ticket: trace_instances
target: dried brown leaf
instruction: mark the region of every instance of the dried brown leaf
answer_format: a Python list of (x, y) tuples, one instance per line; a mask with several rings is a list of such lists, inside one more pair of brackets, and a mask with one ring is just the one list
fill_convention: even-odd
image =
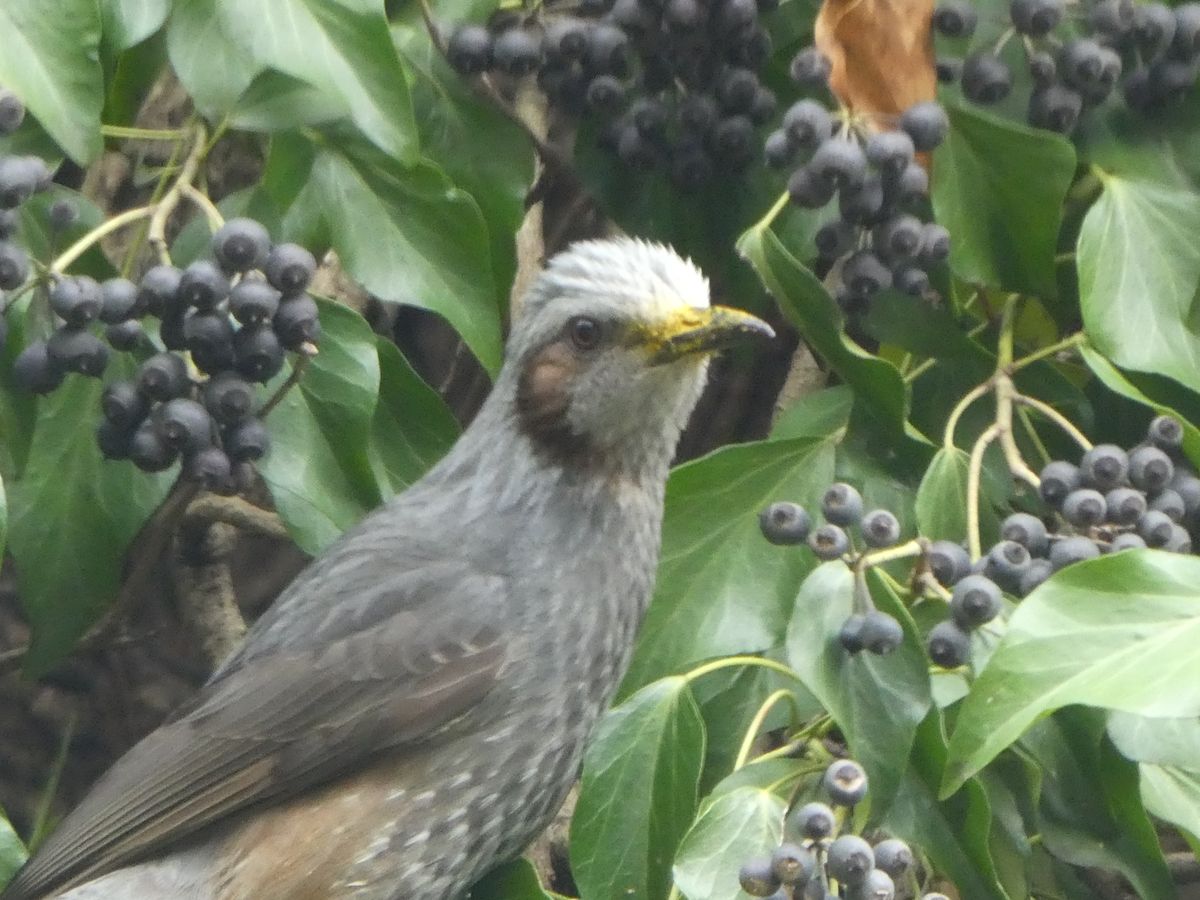
[(884, 121), (918, 102), (933, 99), (936, 93), (936, 76), (930, 26), (934, 0), (824, 0), (815, 22), (814, 38), (817, 48), (828, 57), (832, 65), (830, 87), (840, 101), (856, 113), (880, 117)]

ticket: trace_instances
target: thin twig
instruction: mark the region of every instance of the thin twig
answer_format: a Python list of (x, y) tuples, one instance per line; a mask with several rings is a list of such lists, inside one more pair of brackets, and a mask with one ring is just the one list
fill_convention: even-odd
[[(178, 161), (183, 149), (184, 142), (181, 136), (173, 145), (170, 156), (163, 170), (159, 174), (147, 206), (157, 205), (167, 188), (168, 180), (176, 169)], [(124, 255), (120, 269), (122, 276), (129, 278), (146, 239), (149, 225), (143, 224), (129, 245)], [(191, 122), (185, 127), (190, 128)]]
[(883, 549), (861, 555), (856, 563), (856, 567), (861, 570), (899, 559), (917, 556), (926, 551), (926, 545), (919, 539), (914, 539), (893, 547)]
[(185, 518), (210, 522), (219, 522), (231, 525), (245, 531), (250, 531), (267, 536), (286, 540), (289, 536), (287, 530), (279, 516), (275, 513), (252, 504), (237, 496), (222, 496), (206, 493), (196, 498), (186, 509)]
[(1040, 413), (1060, 427), (1066, 433), (1085, 451), (1092, 449), (1092, 443), (1077, 427), (1051, 406), (1038, 399), (1018, 393), (1014, 398), (1015, 403), (1026, 406)]
[(778, 689), (767, 697), (756, 712), (745, 732), (744, 736), (733, 766), (733, 771), (738, 771), (749, 761), (749, 757), (755, 741), (763, 724), (773, 708), (778, 702), (785, 699), (789, 700), (792, 706), (793, 718), (797, 713), (797, 706), (794, 692), (788, 689)]
[(183, 195), (185, 185), (189, 185), (194, 181), (204, 157), (206, 146), (206, 133), (203, 125), (198, 122), (193, 126), (193, 145), (181, 168), (178, 176), (168, 191), (158, 202), (149, 224), (148, 239), (162, 264), (169, 265), (171, 261), (165, 233), (168, 219), (177, 206)]
[(1036, 362), (1064, 351), (1078, 347), (1086, 341), (1085, 335), (1081, 332), (1077, 332), (1059, 341), (1041, 348), (1034, 352), (1013, 362), (1009, 368), (1009, 372), (1016, 372)]
[(981, 545), (979, 515), (980, 487), (983, 457), (988, 446), (998, 437), (1000, 430), (999, 425), (993, 424), (980, 435), (973, 447), (970, 456), (967, 479), (967, 507), (968, 551), (972, 561), (981, 557)]
[(918, 576), (916, 586), (923, 594), (931, 594), (948, 603), (952, 598), (952, 593), (939, 583), (930, 571)]
[(283, 399), (290, 389), (299, 382), (312, 357), (316, 356), (318, 351), (315, 345), (307, 343), (302, 345), (298, 352), (298, 355), (287, 378), (267, 401), (263, 405), (256, 414), (259, 419), (265, 418)]
[(786, 208), (790, 200), (790, 196), (788, 192), (784, 191), (761, 218), (751, 226), (751, 230), (758, 231), (764, 230), (770, 227), (779, 214)]
[(118, 139), (170, 141), (177, 141), (186, 135), (183, 129), (152, 129), (115, 125), (100, 125), (100, 132), (102, 136)]
[(1022, 424), (1031, 443), (1033, 443), (1042, 461), (1043, 465), (1048, 464), (1052, 459), (1051, 455), (1043, 442), (1037, 432), (1030, 417), (1028, 409), (1022, 406), (1017, 406), (1016, 413)]
[(143, 525), (131, 546), (134, 557), (117, 597), (107, 613), (81, 640), (81, 646), (93, 646), (124, 616), (137, 598), (148, 590), (156, 565), (169, 544), (188, 506), (201, 489), (197, 483), (184, 480), (181, 475), (161, 504)]
[(907, 372), (903, 374), (902, 379), (906, 384), (911, 384), (935, 366), (938, 361), (936, 357), (929, 357), (917, 365)]
[(962, 397), (951, 411), (943, 435), (943, 447), (948, 450), (955, 448), (954, 436), (959, 420), (968, 407), (976, 400), (984, 396), (992, 389), (994, 382), (994, 376), (974, 388)]
[(133, 222), (152, 216), (156, 210), (153, 204), (124, 211), (106, 220), (82, 236), (53, 260), (49, 271), (54, 274), (60, 274), (64, 271), (92, 246), (108, 235)]
[(746, 655), (738, 655), (717, 659), (700, 665), (683, 674), (682, 678), (689, 683), (702, 676), (728, 668), (743, 666), (751, 666), (765, 668), (789, 677), (795, 680), (799, 680), (799, 676), (787, 665), (768, 658)]
[(6, 315), (16, 304), (20, 299), (43, 283), (44, 279), (40, 277), (36, 277), (29, 280), (19, 288), (9, 294), (4, 303), (0, 305), (0, 315)]
[(215, 232), (224, 225), (225, 221), (221, 212), (206, 194), (190, 184), (183, 184), (182, 189), (183, 193), (186, 198), (201, 209), (205, 215), (211, 232)]
[(1015, 440), (1013, 432), (1013, 408), (1016, 392), (1011, 377), (1002, 374), (996, 381), (996, 424), (999, 440), (1007, 465), (1012, 475), (1023, 480), (1036, 490), (1040, 485), (1040, 478), (1026, 463)]
[[(168, 546), (187, 507), (199, 492), (199, 486), (194, 482), (184, 481), (181, 476), (174, 484), (160, 505), (142, 526), (130, 546), (131, 564), (116, 598), (106, 613), (77, 643), (76, 650), (90, 649), (102, 643), (116, 624), (122, 620), (137, 599), (148, 591), (157, 564)], [(0, 676), (21, 667), (28, 650), (26, 647), (7, 651), (0, 655)]]

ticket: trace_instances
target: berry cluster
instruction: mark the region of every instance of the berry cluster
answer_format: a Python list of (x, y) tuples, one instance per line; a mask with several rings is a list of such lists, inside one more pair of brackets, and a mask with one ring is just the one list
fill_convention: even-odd
[[(1105, 101), (1118, 86), (1128, 106), (1143, 112), (1180, 100), (1195, 84), (1200, 66), (1200, 3), (1186, 3), (1174, 8), (1158, 2), (1136, 4), (1131, 0), (1093, 0), (1079, 16), (1082, 32), (1059, 36), (1055, 31), (1068, 24), (1069, 4), (1064, 0), (1012, 0), (1009, 7), (1011, 25), (992, 48), (972, 52), (963, 59), (940, 59), (939, 76), (945, 81), (959, 81), (964, 96), (975, 103), (992, 104), (1004, 99), (1012, 89), (1013, 73), (999, 53), (1011, 35), (1018, 34), (1033, 84), (1026, 117), (1031, 125), (1066, 134), (1074, 130), (1082, 112)], [(951, 38), (968, 38), (976, 31), (978, 12), (968, 0), (946, 0), (934, 11), (933, 24), (938, 33)]]
[[(738, 876), (742, 889), (752, 897), (768, 897), (772, 900), (829, 900), (838, 896), (871, 900), (893, 900), (897, 892), (896, 883), (915, 874), (913, 850), (904, 842), (894, 838), (881, 840), (873, 846), (857, 834), (838, 834), (841, 819), (827, 803), (815, 801), (793, 808), (785, 819), (784, 840), (770, 855), (754, 858), (742, 866)], [(851, 759), (841, 759), (829, 766), (821, 783), (833, 806), (851, 808), (863, 800), (868, 790), (867, 776), (861, 765)], [(925, 894), (922, 900), (946, 900), (943, 894)], [(842, 893), (834, 893), (835, 885), (841, 889)]]
[[(899, 542), (901, 528), (897, 517), (885, 508), (864, 512), (862, 495), (850, 484), (836, 482), (824, 492), (821, 507), (825, 523), (814, 529), (811, 515), (800, 505), (784, 501), (773, 503), (759, 514), (760, 530), (769, 542), (779, 545), (807, 544), (819, 559), (827, 561), (844, 558), (851, 564), (857, 561), (847, 556), (853, 548), (849, 529), (855, 528), (868, 549), (883, 549)], [(848, 652), (856, 653), (864, 649), (878, 655), (885, 655), (895, 650), (903, 640), (903, 629), (894, 616), (876, 609), (867, 591), (856, 591), (854, 612), (844, 623), (839, 636), (841, 644)]]
[[(780, 128), (768, 135), (765, 146), (766, 161), (773, 167), (792, 170), (787, 186), (791, 201), (806, 209), (821, 209), (837, 197), (839, 218), (822, 226), (815, 235), (820, 270), (828, 271), (840, 265), (839, 304), (849, 312), (860, 311), (874, 294), (891, 287), (914, 296), (932, 297), (927, 269), (947, 258), (950, 246), (949, 232), (937, 223), (925, 222), (918, 216), (930, 189), (927, 172), (914, 155), (935, 149), (945, 138), (949, 124), (943, 108), (933, 102), (918, 103), (901, 114), (895, 130), (869, 130), (864, 122), (844, 112), (834, 113), (814, 99), (805, 97), (786, 109)], [(793, 60), (792, 71), (797, 78), (813, 79), (828, 71), (828, 64), (815, 48), (806, 48)]]
[(944, 668), (966, 664), (970, 650), (969, 632), (996, 617), (1002, 610), (1001, 590), (1022, 598), (1063, 567), (1110, 552), (1148, 547), (1181, 553), (1192, 552), (1192, 531), (1200, 525), (1200, 480), (1182, 458), (1183, 426), (1173, 417), (1161, 416), (1151, 421), (1145, 442), (1127, 451), (1112, 444), (1099, 444), (1083, 454), (1077, 465), (1060, 459), (1046, 464), (1040, 475), (1040, 495), (1052, 511), (1052, 519), (1017, 511), (1001, 524), (1001, 540), (973, 565), (962, 547), (950, 541), (934, 541), (925, 557), (931, 573), (942, 585), (952, 588), (951, 618), (932, 629), (927, 646), (931, 659)]
[[(17, 209), (36, 193), (42, 192), (50, 186), (52, 173), (43, 160), (34, 156), (0, 155), (0, 291), (13, 290), (25, 283), (30, 271), (30, 262), (27, 252), (17, 243), (19, 219)], [(19, 98), (8, 90), (0, 88), (0, 136), (12, 134), (24, 120), (25, 109)], [(7, 341), (7, 320), (0, 316), (0, 348)]]
[[(1040, 497), (1047, 505), (1046, 516), (1016, 511), (1001, 523), (1001, 539), (974, 562), (963, 545), (946, 539), (912, 544), (921, 553), (914, 584), (930, 577), (948, 601), (949, 617), (930, 629), (925, 646), (933, 663), (944, 668), (956, 668), (969, 662), (972, 632), (996, 619), (1004, 610), (1004, 593), (1024, 598), (1060, 568), (1107, 553), (1145, 547), (1190, 554), (1195, 533), (1200, 533), (1200, 478), (1182, 456), (1183, 426), (1175, 417), (1159, 416), (1150, 423), (1145, 441), (1129, 450), (1105, 443), (1087, 450), (1077, 464), (1057, 459), (1047, 464), (1040, 474)], [(871, 555), (853, 554), (850, 527), (856, 525), (867, 548), (878, 550), (895, 545), (901, 536), (897, 518), (886, 509), (863, 513), (863, 498), (850, 484), (833, 484), (821, 499), (825, 523), (816, 529), (806, 509), (791, 502), (774, 502), (760, 513), (759, 525), (768, 542), (779, 545), (807, 544), (820, 560), (844, 559), (858, 571), (862, 563), (871, 564)], [(855, 583), (854, 612), (841, 627), (838, 640), (847, 652), (889, 653), (898, 647), (904, 635), (899, 621), (875, 608), (863, 584)]]
[(600, 121), (600, 143), (628, 166), (640, 170), (662, 168), (680, 189), (697, 190), (719, 172), (739, 171), (757, 157), (756, 129), (775, 117), (777, 97), (759, 81), (758, 71), (771, 54), (771, 39), (759, 21), (759, 12), (776, 6), (775, 0), (581, 0), (565, 15), (546, 4), (530, 15), (494, 17), (491, 28), (466, 23), (457, 27), (447, 43), (448, 61), (463, 75), (495, 71), (512, 76), (536, 75), (538, 84), (555, 107), (574, 116), (591, 115)]
[[(137, 284), (121, 277), (100, 282), (83, 275), (57, 277), (49, 286), (49, 301), (58, 325), (47, 340), (30, 343), (16, 358), (13, 372), (16, 383), (37, 394), (57, 389), (69, 372), (101, 378), (112, 349), (148, 355), (133, 380), (112, 382), (104, 389), (97, 443), (109, 459), (131, 459), (142, 471), (164, 471), (182, 457), (184, 475), (214, 490), (233, 494), (245, 486), (249, 465), (267, 453), (270, 435), (255, 414), (258, 404), (254, 383), (265, 383), (282, 370), (286, 351), (305, 351), (321, 334), (316, 303), (306, 290), (317, 266), (311, 253), (296, 244), (272, 245), (266, 228), (255, 220), (240, 218), (223, 224), (211, 241), (215, 261), (199, 260), (181, 270), (169, 265), (154, 265)], [(142, 324), (145, 318), (156, 319), (162, 350)]]

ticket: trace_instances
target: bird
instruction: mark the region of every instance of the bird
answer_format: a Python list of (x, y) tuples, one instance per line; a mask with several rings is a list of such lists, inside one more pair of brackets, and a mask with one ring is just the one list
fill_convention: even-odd
[(735, 308), (710, 305), (709, 283), (698, 267), (664, 245), (624, 237), (575, 243), (549, 260), (523, 298), (491, 394), (446, 456), (418, 481), (354, 525), (300, 572), (190, 702), (118, 760), (15, 876), (0, 900), (325, 900), (452, 900), (495, 865), (516, 857), (554, 816), (579, 773), (587, 735), (615, 695), (655, 582), (667, 476), (678, 440), (701, 394), (711, 355), (741, 340), (774, 334), (766, 322)]

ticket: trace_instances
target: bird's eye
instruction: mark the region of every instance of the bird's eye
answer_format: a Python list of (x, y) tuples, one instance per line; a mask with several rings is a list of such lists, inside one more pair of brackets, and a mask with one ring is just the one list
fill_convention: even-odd
[(570, 320), (568, 324), (568, 332), (575, 347), (581, 350), (590, 350), (595, 348), (600, 342), (602, 331), (600, 323), (592, 318), (580, 316)]

